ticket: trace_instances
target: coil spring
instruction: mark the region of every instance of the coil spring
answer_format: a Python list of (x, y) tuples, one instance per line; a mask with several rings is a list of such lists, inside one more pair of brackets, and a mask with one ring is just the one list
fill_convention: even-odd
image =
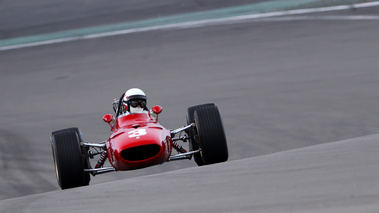
[(172, 145), (178, 152), (182, 153), (186, 153), (187, 152), (184, 148), (174, 141), (173, 141)]
[(95, 168), (99, 168), (103, 166), (106, 158), (107, 157), (107, 153), (105, 150), (101, 155), (96, 165), (95, 164)]

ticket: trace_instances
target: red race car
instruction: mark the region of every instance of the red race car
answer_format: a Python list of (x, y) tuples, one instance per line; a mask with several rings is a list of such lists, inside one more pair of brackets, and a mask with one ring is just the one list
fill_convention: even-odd
[[(211, 103), (189, 107), (187, 111), (187, 125), (177, 129), (169, 130), (158, 123), (158, 115), (162, 112), (162, 107), (158, 106), (151, 107), (151, 110), (145, 110), (141, 113), (122, 113), (128, 107), (124, 104), (126, 93), (119, 99), (115, 99), (114, 105), (115, 115), (108, 114), (103, 117), (103, 120), (110, 125), (111, 133), (107, 141), (96, 143), (90, 143), (84, 142), (81, 132), (78, 128), (71, 128), (60, 130), (53, 132), (50, 139), (51, 143), (57, 179), (60, 187), (64, 189), (89, 185), (90, 177), (99, 174), (114, 171), (123, 171), (143, 168), (171, 161), (185, 159), (194, 159), (198, 166), (222, 162), (228, 160), (228, 151), (226, 138), (219, 110), (215, 104)], [(96, 155), (100, 156), (96, 165), (92, 168), (90, 160)], [(177, 142), (188, 142), (189, 151), (186, 150)], [(111, 166), (107, 167), (103, 167), (107, 158)], [(176, 150), (175, 155), (171, 150)]]

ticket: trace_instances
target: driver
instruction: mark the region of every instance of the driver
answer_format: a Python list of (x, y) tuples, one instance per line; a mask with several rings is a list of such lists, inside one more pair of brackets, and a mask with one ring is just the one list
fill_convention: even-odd
[(125, 113), (129, 114), (130, 113), (134, 114), (135, 113), (140, 113), (147, 112), (148, 110), (146, 103), (147, 102), (147, 98), (145, 94), (141, 89), (135, 88), (131, 88), (125, 92), (122, 102), (125, 110)]

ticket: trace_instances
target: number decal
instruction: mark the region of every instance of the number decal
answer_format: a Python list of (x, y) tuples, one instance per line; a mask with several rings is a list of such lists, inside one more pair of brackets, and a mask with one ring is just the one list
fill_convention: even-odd
[(143, 135), (144, 135), (148, 134), (146, 133), (146, 129), (135, 129), (137, 130), (133, 130), (129, 132), (128, 133), (130, 138), (134, 137), (138, 138)]

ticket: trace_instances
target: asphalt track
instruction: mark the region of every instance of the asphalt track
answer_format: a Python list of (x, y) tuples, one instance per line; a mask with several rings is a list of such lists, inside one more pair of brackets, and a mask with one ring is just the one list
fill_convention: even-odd
[(36, 0), (31, 3), (27, 3), (21, 0), (0, 0), (0, 39), (4, 39), (22, 36), (40, 34), (85, 27), (105, 25), (128, 21), (134, 21), (180, 14), (192, 12), (198, 12), (234, 6), (246, 5), (252, 3), (262, 2), (265, 0), (236, 0), (230, 1), (208, 0), (162, 0), (158, 1), (146, 0), (112, 1), (93, 0), (77, 2), (78, 1), (42, 0)]
[(87, 212), (100, 213), (108, 210), (114, 212), (155, 212), (159, 213), (170, 212), (250, 212), (273, 213), (293, 212), (312, 213), (375, 213), (378, 209), (379, 188), (377, 177), (379, 173), (377, 168), (379, 145), (377, 141), (379, 135), (372, 135), (360, 138), (297, 149), (263, 156), (232, 161), (222, 164), (200, 167), (195, 167), (158, 174), (98, 184), (93, 186), (61, 191), (56, 191), (1, 201), (0, 211), (5, 212)]
[[(290, 19), (270, 18), (238, 23), (198, 28), (149, 32), (0, 52), (1, 118), (0, 122), (1, 168), (1, 193), (0, 212), (44, 212), (73, 210), (85, 212), (104, 211), (101, 200), (113, 206), (115, 210), (129, 209), (133, 212), (153, 211), (158, 204), (158, 212), (173, 210), (219, 212), (250, 212), (254, 210), (258, 212), (375, 212), (378, 195), (375, 164), (377, 157), (376, 135), (363, 138), (285, 152), (280, 151), (378, 133), (379, 122), (376, 116), (379, 110), (377, 60), (379, 23), (377, 19), (357, 19), (378, 14), (378, 7), (363, 9), (295, 16)], [(140, 87), (149, 95), (149, 106), (156, 104), (163, 106), (160, 123), (171, 129), (185, 124), (185, 111), (188, 106), (208, 102), (215, 102), (221, 110), (229, 143), (231, 163), (197, 168), (193, 162), (173, 162), (144, 170), (109, 174), (93, 178), (91, 186), (73, 190), (59, 191), (56, 182), (48, 139), (51, 131), (72, 126), (80, 126), (87, 141), (102, 141), (108, 134), (107, 125), (100, 120), (103, 114), (111, 112), (111, 101), (129, 87)], [(52, 192), (13, 199), (6, 199), (48, 191)], [(154, 175), (134, 178), (146, 174)], [(176, 170), (184, 167), (191, 167), (183, 170)], [(176, 171), (158, 174), (170, 170)]]

